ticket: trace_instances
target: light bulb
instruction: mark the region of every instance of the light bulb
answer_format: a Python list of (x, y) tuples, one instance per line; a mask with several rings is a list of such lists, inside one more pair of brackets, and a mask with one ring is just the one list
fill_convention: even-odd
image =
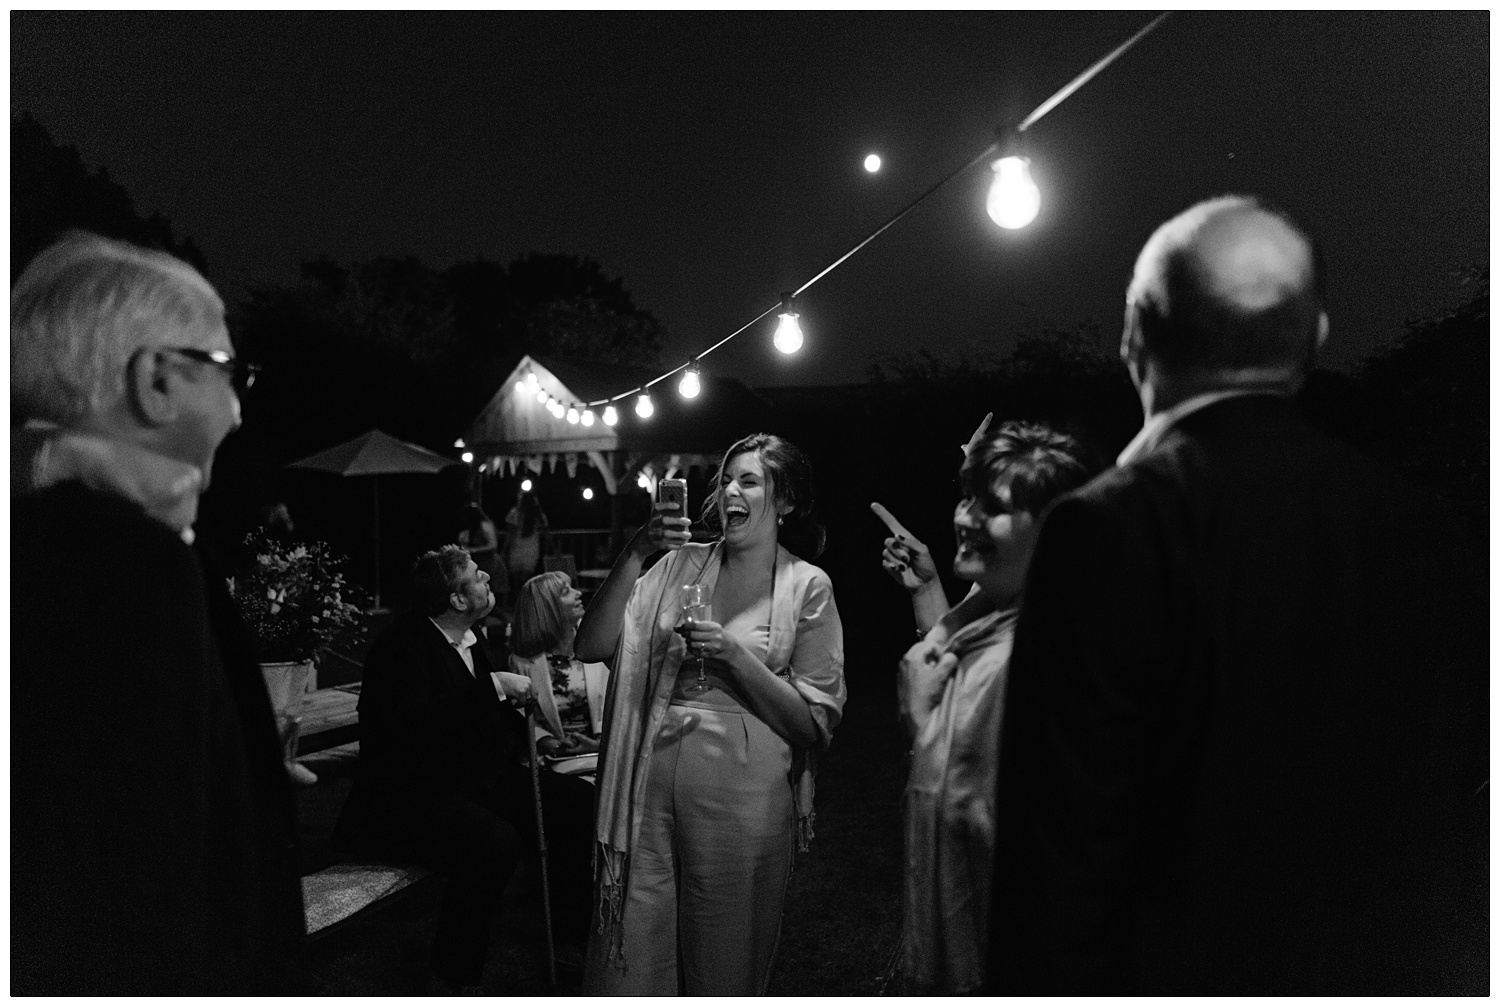
[(879, 155), (871, 153), (864, 161), (864, 167), (867, 172), (871, 173), (875, 173), (879, 171), (882, 165), (882, 161)]
[(637, 480), (637, 484), (639, 488), (650, 490), (650, 478), (643, 472), (638, 475)]
[(788, 311), (780, 314), (780, 320), (773, 341), (776, 349), (785, 354), (791, 354), (796, 352), (803, 346), (803, 336), (798, 323), (798, 313)]
[(585, 409), (582, 413), (580, 420), (583, 426), (590, 427), (595, 423), (595, 414), (592, 409)]
[(1020, 229), (1034, 220), (1040, 209), (1040, 192), (1029, 172), (1029, 159), (1010, 155), (995, 161), (992, 166), (996, 173), (988, 194), (986, 207), (989, 215), (999, 226), (1008, 229)]
[(532, 372), (528, 372), (526, 379), (526, 384), (533, 388), (539, 387), (539, 380), (533, 370)]
[(701, 389), (699, 371), (696, 364), (691, 364), (684, 372), (678, 386), (678, 390), (682, 397), (688, 399), (693, 399), (700, 393)]
[(533, 487), (533, 481), (529, 478), (524, 478), (521, 483), (520, 486), (522, 492), (530, 492)]
[(465, 463), (472, 463), (474, 456), (472, 452), (464, 451), (461, 456), (461, 460)]
[(538, 390), (536, 393), (536, 401), (541, 404), (547, 403), (550, 397), (545, 391)]
[(566, 419), (569, 424), (577, 424), (580, 419), (580, 413), (576, 407), (570, 407), (566, 413)]
[(456, 448), (462, 448), (466, 447), (464, 439), (460, 437), (454, 441), (453, 446)]
[(518, 380), (515, 385), (515, 390), (519, 393), (525, 394), (528, 390), (528, 385), (523, 381)]
[(562, 418), (564, 414), (564, 409), (560, 402), (553, 400), (548, 405), (549, 412), (556, 418)]
[(606, 426), (613, 426), (617, 424), (619, 419), (617, 411), (613, 405), (607, 405), (603, 411), (602, 420)]
[(643, 419), (649, 418), (654, 412), (654, 405), (648, 393), (642, 393), (638, 398), (635, 410), (638, 416)]
[(592, 500), (594, 496), (593, 490), (589, 487), (584, 487), (582, 490), (582, 497), (585, 501)]

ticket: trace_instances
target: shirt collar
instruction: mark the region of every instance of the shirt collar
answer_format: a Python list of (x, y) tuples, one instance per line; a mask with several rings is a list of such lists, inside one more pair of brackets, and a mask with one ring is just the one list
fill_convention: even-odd
[(1122, 467), (1139, 459), (1156, 447), (1166, 433), (1184, 418), (1218, 402), (1237, 397), (1269, 394), (1265, 388), (1245, 388), (1220, 390), (1191, 397), (1166, 410), (1151, 417), (1117, 458), (1117, 465)]
[(472, 628), (466, 628), (461, 638), (455, 640), (444, 627), (429, 615), (429, 621), (443, 634), (445, 639), (454, 647), (461, 650), (473, 647), (477, 642), (477, 636)]

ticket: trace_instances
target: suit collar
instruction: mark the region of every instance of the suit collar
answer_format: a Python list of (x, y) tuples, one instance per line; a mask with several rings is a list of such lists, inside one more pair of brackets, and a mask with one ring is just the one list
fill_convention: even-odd
[(1188, 416), (1226, 400), (1251, 396), (1267, 396), (1290, 399), (1290, 396), (1270, 392), (1262, 388), (1249, 389), (1229, 389), (1216, 391), (1191, 397), (1166, 410), (1151, 417), (1118, 457), (1116, 465), (1123, 467), (1139, 459), (1154, 450), (1166, 435)]

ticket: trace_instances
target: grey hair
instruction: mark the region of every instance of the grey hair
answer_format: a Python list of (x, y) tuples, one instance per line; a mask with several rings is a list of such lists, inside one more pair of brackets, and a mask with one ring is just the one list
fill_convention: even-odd
[(190, 265), (164, 252), (150, 250), (83, 231), (73, 231), (35, 257), (12, 288), (11, 371), (12, 421), (34, 419), (65, 423), (108, 409), (124, 394), (126, 369), (131, 356), (145, 346), (198, 346), (204, 330), (220, 328), (224, 322), (224, 303), (205, 279)]

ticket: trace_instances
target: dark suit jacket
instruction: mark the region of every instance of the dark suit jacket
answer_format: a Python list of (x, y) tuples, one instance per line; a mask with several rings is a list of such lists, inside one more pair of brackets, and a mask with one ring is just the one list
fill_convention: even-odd
[(427, 616), (411, 612), (398, 618), (371, 646), (364, 669), (359, 707), (361, 743), (359, 772), (335, 834), (335, 844), (345, 849), (379, 852), (386, 840), (419, 825), (425, 807), (431, 803), (476, 795), (493, 786), (502, 772), (512, 771), (526, 751), (526, 719), (513, 705), (500, 699), (489, 674), (493, 669), (481, 645), (471, 648), (476, 671), (472, 676), (455, 649)]
[(1062, 499), (1045, 517), (1018, 626), (1001, 738), (989, 991), (997, 993), (1070, 992), (1219, 994), (1447, 992), (1485, 987), (1484, 800), (1474, 798), (1487, 762), (1485, 580), (1444, 513), (1370, 461), (1303, 425), (1287, 399), (1253, 396), (1222, 401), (1184, 418), (1147, 456)]
[(296, 811), (268, 701), (247, 633), (220, 578), (207, 578), (193, 550), (131, 503), (72, 483), (15, 500), (12, 518), (11, 844), (12, 993), (223, 994), (285, 991), (294, 978), (292, 955), (304, 928), (301, 892), (292, 855)]

